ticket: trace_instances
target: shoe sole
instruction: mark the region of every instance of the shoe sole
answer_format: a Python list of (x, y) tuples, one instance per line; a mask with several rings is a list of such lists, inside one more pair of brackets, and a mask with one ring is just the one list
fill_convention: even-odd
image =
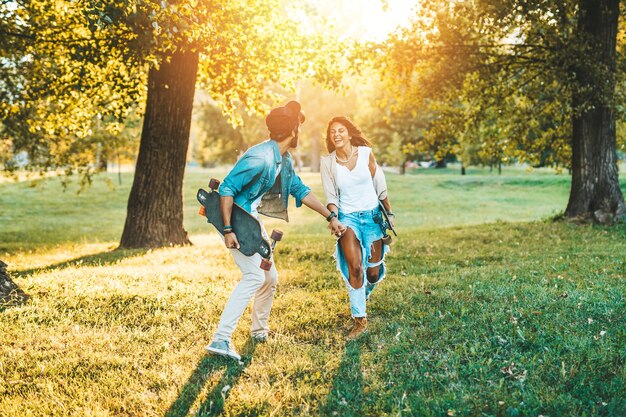
[(358, 339), (362, 336), (368, 333), (369, 329), (367, 328), (364, 329), (355, 335), (350, 336), (349, 332), (347, 336), (346, 334), (346, 339), (349, 340), (354, 340)]
[(241, 356), (237, 354), (230, 353), (226, 351), (219, 349), (213, 348), (207, 345), (206, 349), (208, 352), (214, 354), (231, 358), (236, 360), (239, 361), (241, 360)]

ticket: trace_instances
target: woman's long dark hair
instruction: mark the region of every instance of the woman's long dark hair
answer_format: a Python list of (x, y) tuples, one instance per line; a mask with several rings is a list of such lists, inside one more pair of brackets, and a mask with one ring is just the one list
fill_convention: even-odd
[(333, 152), (335, 149), (335, 144), (331, 138), (330, 131), (331, 125), (334, 123), (339, 123), (346, 127), (351, 138), (351, 144), (354, 146), (366, 146), (371, 148), (372, 146), (368, 139), (365, 138), (361, 131), (351, 120), (344, 116), (338, 116), (334, 117), (328, 122), (326, 136), (326, 146), (329, 153)]

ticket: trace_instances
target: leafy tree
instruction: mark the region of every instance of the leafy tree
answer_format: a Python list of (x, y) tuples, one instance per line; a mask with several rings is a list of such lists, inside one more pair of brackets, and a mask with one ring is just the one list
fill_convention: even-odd
[(449, 143), (460, 140), (481, 144), (485, 155), (506, 159), (527, 160), (535, 164), (565, 165), (572, 169), (572, 186), (565, 214), (570, 218), (590, 218), (608, 224), (626, 213), (623, 195), (619, 187), (616, 153), (615, 103), (620, 101), (615, 92), (616, 79), (621, 73), (617, 48), (618, 19), (620, 2), (616, 0), (560, 0), (556, 1), (480, 0), (473, 2), (424, 2), (417, 7), (412, 26), (399, 31), (382, 46), (374, 46), (390, 58), (380, 63), (381, 71), (393, 93), (400, 98), (399, 107), (408, 107), (417, 101), (435, 100), (454, 105), (458, 102), (464, 109), (465, 123), (445, 122), (437, 135), (448, 133)]
[(59, 167), (70, 170), (84, 159), (76, 155), (77, 149), (85, 149), (85, 143), (103, 119), (113, 119), (108, 125), (113, 133), (134, 108), (134, 99), (145, 80), (141, 73), (132, 74), (129, 70), (133, 62), (108, 45), (108, 27), (96, 19), (91, 3), (40, 1), (17, 2), (9, 1), (0, 4), (0, 25), (3, 77), (0, 86), (0, 105), (4, 140), (11, 140), (13, 151), (27, 150), (34, 165), (43, 169)]
[(194, 158), (204, 166), (211, 166), (224, 163), (234, 163), (241, 154), (267, 136), (267, 130), (262, 117), (255, 114), (250, 115), (243, 111), (238, 111), (237, 115), (240, 120), (233, 126), (232, 120), (225, 116), (217, 104), (207, 101), (199, 106), (198, 124), (200, 131), (193, 150)]
[[(182, 221), (182, 183), (188, 146), (192, 106), (196, 83), (208, 91), (226, 112), (233, 113), (239, 105), (258, 113), (266, 110), (264, 103), (277, 98), (266, 86), (275, 85), (293, 89), (293, 81), (297, 74), (309, 73), (322, 83), (334, 84), (343, 70), (339, 65), (327, 66), (327, 58), (336, 63), (342, 61), (343, 51), (324, 48), (333, 40), (320, 36), (303, 36), (290, 8), (276, 0), (260, 1), (136, 0), (129, 2), (118, 0), (92, 1), (35, 0), (27, 2), (3, 2), (0, 11), (0, 33), (16, 45), (14, 55), (7, 55), (8, 71), (20, 67), (15, 79), (0, 85), (4, 92), (2, 107), (5, 126), (26, 127), (30, 135), (18, 135), (25, 143), (12, 142), (14, 150), (27, 149), (35, 155), (31, 160), (44, 166), (67, 166), (75, 148), (71, 144), (88, 139), (96, 115), (109, 116), (122, 123), (136, 103), (146, 100), (141, 138), (133, 185), (129, 198), (126, 222), (120, 243), (121, 247), (147, 247), (189, 243)], [(2, 42), (3, 51), (15, 47)], [(329, 51), (322, 57), (317, 53), (321, 49)]]
[(328, 121), (335, 116), (342, 115), (353, 117), (360, 112), (360, 108), (356, 91), (352, 88), (344, 86), (341, 90), (325, 88), (314, 80), (309, 79), (301, 81), (298, 85), (298, 95), (306, 115), (306, 120), (301, 129), (301, 138), (299, 148), (305, 164), (310, 166), (313, 172), (319, 172), (319, 155), (327, 153), (325, 141)]

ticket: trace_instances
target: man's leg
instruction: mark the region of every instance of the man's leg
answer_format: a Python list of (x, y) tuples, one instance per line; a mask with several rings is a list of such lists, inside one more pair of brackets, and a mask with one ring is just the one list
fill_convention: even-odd
[(260, 269), (261, 257), (257, 254), (248, 257), (244, 255), (236, 249), (230, 249), (232, 255), (235, 261), (242, 273), (242, 278), (233, 291), (222, 313), (217, 330), (214, 335), (214, 341), (221, 340), (230, 342), (231, 337), (240, 318), (252, 297), (264, 283), (266, 279), (264, 271)]
[(262, 286), (256, 291), (252, 312), (251, 335), (255, 338), (261, 341), (267, 338), (269, 330), (268, 321), (277, 285), (278, 275), (275, 265), (273, 263), (270, 270), (265, 272), (265, 280)]

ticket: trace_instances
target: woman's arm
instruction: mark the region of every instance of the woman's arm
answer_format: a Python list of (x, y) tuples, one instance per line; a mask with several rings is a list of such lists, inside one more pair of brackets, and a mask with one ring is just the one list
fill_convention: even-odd
[(372, 178), (374, 177), (376, 173), (377, 165), (373, 151), (371, 151), (369, 157), (369, 165), (368, 163), (369, 168)]
[(327, 219), (332, 234), (339, 236), (345, 231), (345, 227), (338, 219), (337, 215), (331, 217), (332, 210), (326, 207), (317, 199), (313, 193), (309, 193), (302, 201), (304, 205), (317, 212)]

